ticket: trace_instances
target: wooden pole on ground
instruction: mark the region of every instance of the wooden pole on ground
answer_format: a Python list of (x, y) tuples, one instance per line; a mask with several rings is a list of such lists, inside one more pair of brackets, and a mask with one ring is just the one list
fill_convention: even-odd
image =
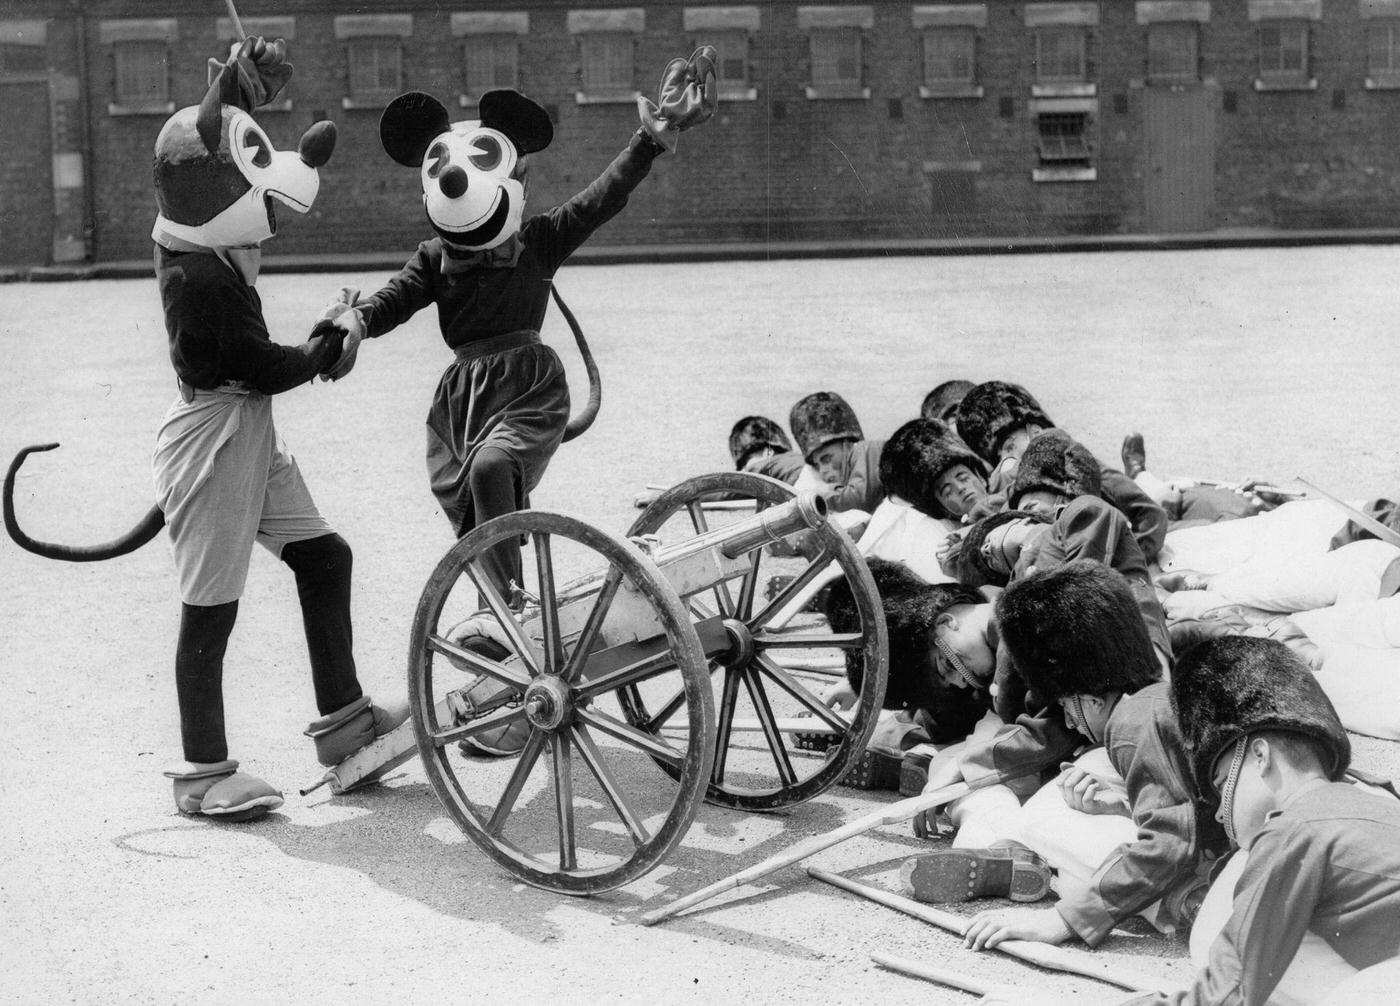
[[(1096, 979), (1133, 991), (1153, 992), (1161, 990), (1162, 981), (1122, 967), (1089, 953), (1035, 941), (1004, 940), (993, 949), (1037, 966)], [(964, 936), (971, 920), (812, 866), (806, 870), (813, 878), (890, 907), (960, 936)]]
[[(695, 905), (769, 874), (832, 846), (882, 825), (902, 823), (925, 811), (933, 809), (957, 799), (971, 791), (968, 783), (958, 783), (929, 793), (899, 801), (829, 832), (809, 838), (772, 857), (742, 871), (674, 901), (660, 909), (641, 915), (642, 924), (650, 926)], [(1000, 781), (993, 776), (991, 782)]]
[(882, 953), (876, 952), (870, 955), (872, 961), (886, 968), (906, 975), (920, 978), (963, 990), (985, 997), (1005, 998), (1016, 994), (1010, 987), (988, 982), (954, 971)]

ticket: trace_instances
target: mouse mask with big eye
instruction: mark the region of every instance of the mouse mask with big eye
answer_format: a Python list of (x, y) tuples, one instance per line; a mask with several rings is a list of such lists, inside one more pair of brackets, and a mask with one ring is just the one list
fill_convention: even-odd
[(446, 107), (423, 92), (410, 92), (393, 100), (381, 117), (381, 140), (386, 152), (398, 163), (420, 169), (424, 207), (432, 227), (445, 241), (458, 248), (475, 251), (497, 248), (520, 230), (524, 206), (524, 156), (546, 148), (552, 138), (552, 124), (543, 108), (517, 91), (500, 89), (486, 92), (479, 101), (480, 120), (450, 123)]
[(154, 178), (159, 214), (154, 231), (158, 241), (162, 233), (205, 247), (221, 248), (256, 245), (277, 232), (274, 199), (303, 214), (309, 211), (319, 191), (318, 169), (329, 160), (337, 138), (333, 122), (315, 122), (302, 136), (296, 151), (278, 151), (251, 115), (251, 95), (239, 88), (234, 59), (227, 70), (213, 81), (201, 105), (183, 108), (166, 121), (155, 143)]

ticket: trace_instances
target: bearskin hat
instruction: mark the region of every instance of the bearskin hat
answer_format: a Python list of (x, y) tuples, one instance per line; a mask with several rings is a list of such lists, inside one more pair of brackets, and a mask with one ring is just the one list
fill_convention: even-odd
[(1019, 385), (998, 381), (990, 381), (977, 385), (966, 394), (958, 405), (956, 423), (959, 435), (975, 452), (993, 466), (998, 462), (998, 446), (1005, 436), (1019, 427), (1034, 424), (1047, 429), (1055, 425), (1028, 391)]
[(966, 380), (950, 380), (940, 384), (930, 391), (921, 404), (921, 418), (938, 420), (950, 423), (954, 422), (958, 406), (967, 393), (975, 387), (974, 383)]
[(1060, 429), (1049, 429), (1035, 436), (1029, 443), (1018, 464), (1016, 475), (1008, 494), (1008, 504), (1016, 508), (1023, 493), (1038, 490), (1048, 490), (1071, 499), (1082, 495), (1099, 496), (1102, 488), (1102, 467), (1090, 451)]
[[(947, 689), (929, 659), (930, 634), (937, 617), (957, 604), (984, 604), (988, 599), (978, 590), (955, 583), (929, 584), (902, 563), (873, 557), (867, 561), (885, 613), (889, 644), (889, 674), (883, 706), (889, 709), (915, 708), (936, 709)], [(833, 632), (854, 632), (860, 629), (856, 604), (848, 581), (843, 578), (834, 584), (826, 599), (825, 612)], [(864, 671), (860, 653), (847, 650), (847, 678), (852, 688), (859, 693)]]
[(1332, 779), (1340, 779), (1350, 763), (1351, 744), (1334, 708), (1308, 666), (1291, 649), (1276, 640), (1238, 636), (1226, 636), (1200, 642), (1179, 655), (1172, 673), (1172, 701), (1201, 794), (1214, 794), (1213, 771), (1216, 760), (1238, 739), (1263, 730), (1298, 733), (1314, 740)]
[(898, 495), (924, 514), (936, 518), (954, 518), (937, 500), (937, 483), (942, 474), (955, 465), (962, 464), (985, 480), (989, 474), (986, 464), (962, 441), (948, 424), (941, 421), (921, 418), (907, 422), (897, 429), (884, 446), (879, 463), (879, 477), (887, 493)]
[(1131, 694), (1159, 679), (1160, 667), (1135, 598), (1125, 578), (1109, 566), (1091, 559), (1078, 559), (1053, 570), (1035, 573), (1011, 584), (997, 601), (997, 624), (1003, 641), (1030, 689), (1049, 703), (1073, 695)]
[(1038, 523), (1051, 523), (1051, 518), (1047, 514), (1014, 510), (1005, 510), (985, 517), (970, 525), (961, 537), (956, 563), (957, 578), (959, 582), (973, 587), (990, 586), (1005, 587), (1010, 577), (991, 568), (981, 554), (982, 546), (989, 534), (997, 528), (1014, 520), (1028, 519)]
[(819, 391), (803, 397), (790, 409), (789, 428), (803, 457), (810, 462), (813, 454), (829, 443), (840, 439), (863, 440), (864, 435), (854, 412), (846, 401), (835, 392)]
[(793, 451), (792, 445), (787, 435), (777, 423), (767, 417), (755, 415), (742, 418), (733, 426), (728, 441), (729, 451), (737, 469), (743, 469), (752, 454), (764, 448), (770, 448), (779, 453)]

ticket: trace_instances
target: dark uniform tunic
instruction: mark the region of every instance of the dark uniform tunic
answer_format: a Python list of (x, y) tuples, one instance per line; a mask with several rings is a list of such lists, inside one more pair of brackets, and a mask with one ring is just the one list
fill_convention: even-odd
[(1296, 959), (1306, 937), (1315, 938), (1353, 968), (1360, 970), (1400, 955), (1400, 802), (1342, 783), (1330, 783), (1305, 790), (1267, 822), (1249, 850), (1247, 863), (1236, 887), (1231, 918), (1211, 946), (1208, 963), (1188, 989), (1173, 994), (1135, 998), (1131, 1002), (1167, 1006), (1223, 1006), (1227, 1004), (1265, 1004)]

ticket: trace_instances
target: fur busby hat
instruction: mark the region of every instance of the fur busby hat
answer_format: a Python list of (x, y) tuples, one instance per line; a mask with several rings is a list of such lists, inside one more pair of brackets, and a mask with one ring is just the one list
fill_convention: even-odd
[(1350, 742), (1334, 708), (1307, 665), (1285, 645), (1275, 640), (1238, 636), (1226, 636), (1200, 642), (1179, 656), (1172, 673), (1172, 701), (1201, 794), (1214, 795), (1213, 771), (1216, 760), (1238, 739), (1260, 731), (1295, 732), (1313, 739), (1332, 779), (1340, 779), (1350, 763)]
[(788, 452), (794, 450), (787, 435), (777, 423), (767, 417), (755, 415), (742, 418), (733, 426), (728, 441), (729, 451), (737, 469), (743, 469), (752, 454), (761, 449), (770, 448), (777, 452)]
[(880, 479), (887, 493), (898, 495), (924, 514), (936, 518), (954, 518), (937, 499), (937, 481), (953, 465), (962, 464), (985, 480), (989, 474), (986, 464), (961, 440), (950, 426), (942, 421), (921, 418), (907, 422), (897, 429), (886, 443), (880, 456), (879, 471)]
[(963, 380), (950, 380), (940, 384), (930, 391), (921, 404), (921, 417), (927, 419), (933, 419), (951, 423), (955, 421), (956, 412), (960, 403), (967, 393), (975, 387), (974, 382)]
[(1018, 464), (1016, 475), (1008, 494), (1008, 505), (1016, 507), (1024, 493), (1036, 490), (1048, 490), (1069, 498), (1085, 495), (1099, 496), (1102, 488), (1102, 466), (1087, 448), (1059, 429), (1050, 429), (1039, 434), (1030, 441)]
[(998, 446), (1005, 436), (1019, 427), (1034, 424), (1047, 429), (1054, 426), (1038, 402), (1022, 386), (1000, 381), (991, 381), (980, 384), (968, 391), (959, 404), (956, 415), (956, 426), (961, 437), (983, 459), (994, 466), (998, 460)]
[(997, 601), (997, 624), (1003, 640), (1030, 689), (1049, 703), (1070, 695), (1103, 695), (1113, 692), (1131, 694), (1159, 679), (1160, 668), (1137, 603), (1125, 577), (1110, 567), (1092, 559), (1078, 559), (1053, 570), (1035, 573), (1010, 585)]
[(819, 391), (803, 397), (790, 409), (789, 426), (798, 449), (809, 463), (813, 454), (827, 444), (840, 439), (863, 440), (864, 434), (852, 409), (842, 397), (833, 392)]
[(989, 535), (999, 527), (1018, 519), (1028, 519), (1038, 523), (1050, 523), (1050, 518), (1045, 514), (1014, 510), (1004, 510), (975, 521), (962, 535), (957, 556), (956, 569), (959, 582), (973, 587), (990, 586), (1005, 587), (1008, 582), (1009, 576), (993, 569), (982, 556), (982, 547)]
[[(886, 619), (889, 644), (889, 675), (884, 702), (887, 709), (917, 708), (935, 709), (946, 689), (928, 657), (933, 625), (938, 616), (957, 604), (981, 604), (988, 600), (979, 590), (955, 583), (929, 584), (902, 563), (871, 557), (869, 568), (878, 590)], [(856, 606), (848, 580), (842, 579), (833, 585), (826, 602), (826, 614), (833, 632), (854, 632), (860, 629)], [(859, 652), (847, 651), (847, 677), (853, 689), (859, 692), (864, 674)]]

